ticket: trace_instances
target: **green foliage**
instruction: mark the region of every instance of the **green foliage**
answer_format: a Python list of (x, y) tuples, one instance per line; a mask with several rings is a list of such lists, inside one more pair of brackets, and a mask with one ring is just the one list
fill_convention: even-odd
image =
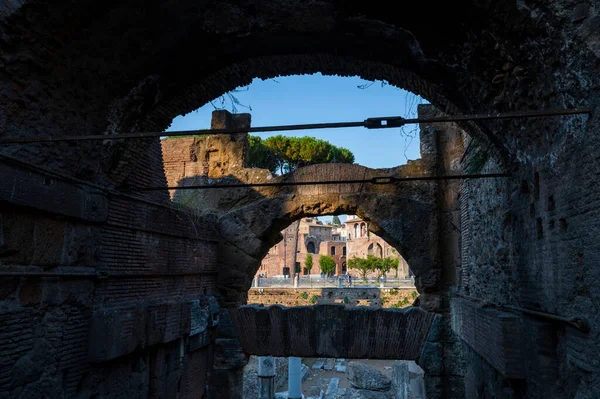
[(413, 299), (417, 299), (416, 298), (418, 295), (417, 291), (411, 291), (410, 295)]
[(317, 303), (319, 298), (321, 297), (317, 295), (312, 295), (310, 299), (309, 298), (309, 303), (311, 304), (315, 304)]
[(308, 299), (308, 295), (309, 296), (307, 292), (302, 292), (300, 295), (301, 298), (305, 300)]
[(341, 222), (338, 216), (336, 215), (334, 215), (332, 219), (332, 224), (335, 225), (341, 225)]
[(366, 280), (366, 274), (372, 270), (372, 265), (366, 260), (368, 259), (360, 258), (353, 258), (349, 259), (347, 264), (349, 269), (355, 269), (359, 271), (363, 280)]
[(319, 265), (322, 272), (322, 273), (329, 274), (334, 273), (336, 268), (336, 265), (334, 260), (332, 256), (326, 255), (324, 255), (319, 258)]
[(313, 266), (313, 258), (311, 254), (309, 252), (306, 256), (304, 264), (306, 269), (308, 270), (309, 274)]
[(399, 265), (399, 258), (379, 258), (371, 254), (369, 254), (366, 259), (364, 258), (353, 258), (348, 261), (348, 268), (355, 269), (359, 270), (363, 279), (366, 280), (366, 274), (375, 270), (378, 274), (380, 278), (381, 277), (392, 269), (398, 269)]
[(269, 169), (273, 173), (277, 170), (277, 166), (275, 154), (266, 146), (264, 142), (260, 137), (256, 136), (248, 135), (249, 145), (249, 152), (248, 167), (253, 168), (262, 168)]
[(278, 135), (263, 140), (255, 136), (249, 136), (249, 159), (248, 163), (250, 167), (266, 168), (273, 172), (279, 171), (282, 174), (291, 172), (299, 167), (321, 163), (354, 163), (354, 155), (347, 149), (335, 146), (326, 141), (307, 136), (303, 137), (289, 137)]
[(346, 304), (347, 304), (351, 301), (350, 300), (346, 295), (343, 299), (343, 303)]
[(399, 308), (407, 306), (410, 302), (408, 298), (406, 297), (403, 298), (403, 299), (391, 305), (392, 308)]

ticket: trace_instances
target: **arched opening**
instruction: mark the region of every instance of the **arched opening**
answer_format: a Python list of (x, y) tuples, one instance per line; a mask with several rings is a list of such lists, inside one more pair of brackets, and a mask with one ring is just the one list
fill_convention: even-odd
[[(320, 241), (320, 245), (327, 250), (320, 254), (319, 251), (311, 252), (316, 246), (313, 241), (308, 241), (306, 247), (294, 252), (294, 242), (302, 242), (315, 224), (314, 218), (302, 218), (291, 223), (289, 227), (281, 231), (281, 235), (287, 235), (292, 250), (287, 254), (276, 251), (277, 243), (263, 257), (257, 275), (261, 278), (270, 277), (262, 283), (264, 288), (273, 284), (277, 286), (291, 284), (291, 281), (277, 281), (288, 277), (279, 273), (278, 269), (283, 263), (291, 272), (295, 269), (299, 279), (295, 284), (299, 286), (309, 286), (313, 287), (321, 283), (332, 285), (339, 284), (334, 280), (322, 281), (318, 278), (351, 275), (356, 279), (354, 285), (379, 286), (381, 277), (386, 277), (386, 282), (390, 287), (399, 286), (409, 287), (413, 285), (412, 281), (408, 280), (409, 269), (407, 260), (401, 256), (399, 251), (381, 237), (373, 233), (368, 240), (337, 241), (327, 231), (336, 228), (331, 225), (318, 225), (323, 237), (330, 237), (329, 240)], [(380, 260), (370, 265), (368, 270), (364, 270), (356, 263), (358, 258), (365, 260), (370, 254)], [(360, 221), (364, 220), (356, 216), (345, 216)], [(384, 258), (384, 252), (392, 254)], [(349, 282), (345, 279), (342, 285)]]
[[(412, 2), (399, 14), (391, 3), (325, 2), (307, 5), (292, 1), (284, 7), (229, 4), (219, 7), (152, 2), (139, 13), (134, 2), (45, 6), (28, 0), (9, 3), (1, 15), (8, 45), (1, 49), (10, 71), (2, 77), (3, 131), (23, 137), (42, 131), (49, 135), (161, 131), (174, 117), (254, 79), (315, 72), (383, 79), (422, 95), (447, 114), (504, 111), (597, 104), (597, 35), (593, 34), (595, 10), (583, 4), (570, 8), (559, 2), (464, 2), (459, 16), (448, 18), (455, 5)], [(567, 277), (584, 276), (582, 280), (597, 281), (586, 243), (594, 241), (595, 230), (580, 222), (598, 194), (593, 179), (598, 138), (595, 118), (579, 118), (572, 123), (564, 118), (549, 120), (464, 123), (474, 138), (468, 170), (501, 171), (508, 160), (512, 177), (501, 182), (467, 182), (464, 198), (465, 231), (462, 269), (458, 274), (448, 269), (446, 229), (434, 232), (441, 246), (434, 251), (402, 250), (410, 260), (418, 286), (428, 295), (440, 293), (440, 287), (457, 287), (457, 291), (485, 299), (569, 315), (575, 311), (589, 312), (587, 290)], [(170, 276), (189, 288), (188, 297), (217, 292), (223, 306), (240, 305), (256, 262), (275, 239), (267, 233), (275, 223), (280, 231), (290, 219), (319, 211), (317, 200), (306, 210), (291, 206), (283, 211), (271, 202), (253, 208), (248, 198), (236, 194), (222, 200), (228, 211), (209, 216), (210, 223), (200, 224), (211, 238), (222, 235), (226, 239), (209, 258), (218, 260), (218, 277)], [(165, 184), (161, 169), (155, 161), (161, 149), (153, 139), (92, 145), (50, 144), (8, 148), (9, 152), (115, 189)], [(159, 255), (143, 261), (155, 271), (171, 273), (173, 264), (165, 254), (177, 247), (190, 254), (190, 242), (203, 236), (202, 228), (178, 239), (179, 229), (166, 238), (164, 225), (150, 229), (144, 224), (131, 240), (134, 244), (160, 243), (149, 247)], [(569, 367), (573, 355), (568, 350), (556, 363), (560, 396), (569, 397), (597, 391), (596, 378), (581, 378), (580, 367)], [(362, 215), (378, 221), (380, 230), (397, 241), (412, 240), (399, 224), (411, 222), (380, 210), (367, 194)], [(473, 391), (488, 396), (505, 381), (476, 352), (472, 351)], [(528, 377), (541, 374), (529, 369), (523, 385), (540, 387), (540, 396), (552, 396), (554, 386)], [(82, 235), (76, 228), (74, 242), (90, 242), (90, 253), (78, 260), (94, 259), (101, 240)], [(159, 303), (168, 303), (182, 296), (153, 293), (141, 295), (135, 305), (145, 306), (150, 296)], [(169, 205), (166, 192), (143, 193), (145, 199)], [(560, 348), (572, 348), (571, 333), (554, 334)], [(271, 220), (249, 223), (248, 219), (266, 212), (262, 206), (278, 215)], [(136, 245), (102, 245), (120, 255), (110, 259), (129, 259), (123, 248)], [(421, 306), (447, 307), (449, 301), (429, 298)], [(531, 338), (523, 346), (525, 355), (539, 353)], [(577, 337), (576, 345), (597, 349), (592, 339)], [(419, 201), (429, 193), (412, 196), (407, 208), (420, 207)], [(35, 62), (38, 68), (28, 66), (29, 54), (46, 54)], [(269, 198), (269, 190), (255, 190), (253, 200)], [(165, 215), (136, 208), (123, 214)], [(188, 217), (178, 215), (165, 219), (175, 224)], [(198, 163), (215, 161), (212, 156), (197, 157)], [(573, 196), (574, 188), (585, 188), (585, 195)], [(160, 37), (160, 46), (141, 42)], [(448, 363), (440, 368), (456, 378)], [(436, 215), (436, 221), (443, 224), (446, 213)], [(54, 259), (45, 259), (46, 265), (59, 265)], [(504, 385), (510, 395), (519, 388)], [(282, 193), (276, 200), (289, 204)], [(107, 304), (117, 298), (107, 294)], [(36, 247), (43, 248), (36, 233)]]
[[(235, 194), (231, 199), (232, 207), (226, 210), (231, 214), (219, 220), (250, 226), (251, 236), (246, 235), (242, 241), (233, 236), (225, 242), (227, 256), (233, 257), (237, 252), (242, 259), (246, 253), (250, 256), (245, 265), (236, 263), (235, 268), (246, 273), (255, 268), (255, 260), (260, 258), (279, 235), (279, 230), (291, 226), (305, 216), (315, 216), (330, 213), (336, 214), (354, 212), (362, 218), (353, 224), (355, 239), (350, 241), (369, 242), (372, 238), (368, 230), (380, 233), (399, 245), (400, 252), (407, 255), (407, 261), (414, 265), (418, 273), (427, 271), (436, 260), (437, 248), (429, 245), (436, 234), (423, 232), (433, 227), (437, 202), (429, 185), (422, 189), (399, 187), (336, 187), (321, 191), (317, 197), (308, 188), (294, 187), (272, 190), (254, 189), (247, 194)], [(300, 288), (308, 279), (308, 284), (328, 283), (336, 284), (335, 279), (327, 278), (333, 275), (354, 274), (348, 262), (333, 258), (332, 271), (323, 271), (320, 260), (328, 253), (332, 258), (343, 252), (325, 242), (334, 235), (325, 233), (321, 224), (315, 222), (304, 237), (295, 240), (301, 244), (305, 242), (306, 255), (314, 255), (313, 266), (309, 269), (301, 258), (303, 254), (295, 249), (295, 256), (300, 259), (302, 276), (291, 257), (286, 260), (293, 266), (287, 266), (289, 274), (283, 273), (283, 284), (297, 284)], [(356, 176), (376, 176), (382, 172), (357, 165), (334, 164), (307, 165), (269, 181), (309, 181), (319, 176), (336, 176), (342, 179), (350, 179)], [(246, 300), (244, 288), (248, 287), (248, 283), (240, 284), (240, 274), (234, 276), (233, 268), (223, 267), (219, 274), (220, 287), (239, 303)], [(416, 287), (429, 295), (437, 295), (440, 281), (436, 275), (429, 274), (426, 279), (415, 279)], [(360, 278), (353, 276), (353, 286), (370, 284), (377, 285), (388, 283), (379, 271), (373, 271), (371, 276)], [(370, 253), (382, 260), (384, 251), (382, 245), (371, 242)], [(393, 307), (409, 306), (414, 299), (404, 298), (388, 304)], [(404, 176), (408, 168), (399, 167), (388, 170), (391, 175)], [(251, 216), (260, 214), (261, 224), (253, 224)], [(229, 199), (225, 196), (218, 199), (225, 208)], [(408, 270), (404, 273), (396, 271), (396, 283), (401, 279), (398, 275), (409, 274)], [(432, 162), (431, 154), (427, 154), (423, 162)], [(235, 233), (226, 226), (222, 225), (226, 234)], [(345, 255), (351, 258), (352, 251), (348, 248)], [(237, 204), (244, 204), (243, 209), (236, 209)]]
[(375, 256), (380, 257), (378, 258), (383, 258), (383, 249), (382, 247), (378, 242), (375, 247)]

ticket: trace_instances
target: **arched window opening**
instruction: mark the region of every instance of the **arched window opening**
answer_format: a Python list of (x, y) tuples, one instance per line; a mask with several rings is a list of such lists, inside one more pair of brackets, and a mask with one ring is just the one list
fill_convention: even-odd
[(370, 244), (367, 251), (368, 255), (373, 255), (373, 246), (374, 248), (373, 244)]
[(361, 223), (360, 228), (360, 236), (361, 238), (366, 236), (366, 225), (365, 223)]
[(383, 250), (382, 246), (378, 243), (377, 242), (375, 249), (375, 256), (380, 257), (378, 258), (383, 258)]
[(333, 255), (337, 254), (336, 253), (336, 249), (335, 246), (331, 246), (330, 254)]
[(316, 254), (315, 247), (314, 243), (313, 242), (310, 242), (306, 245), (307, 253), (313, 254)]
[(345, 245), (342, 249), (342, 255), (345, 256), (346, 256), (347, 252), (347, 249)]

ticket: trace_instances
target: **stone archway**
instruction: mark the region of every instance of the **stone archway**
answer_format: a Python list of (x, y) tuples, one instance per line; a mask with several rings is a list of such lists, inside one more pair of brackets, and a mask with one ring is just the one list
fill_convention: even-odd
[[(600, 50), (597, 28), (598, 10), (590, 1), (508, 1), (410, 2), (398, 13), (393, 2), (330, 1), (242, 2), (153, 1), (140, 10), (140, 1), (101, 2), (93, 0), (59, 3), (26, 0), (4, 2), (0, 7), (2, 74), (0, 81), (0, 128), (5, 136), (91, 134), (164, 129), (176, 115), (189, 112), (217, 96), (257, 77), (265, 78), (300, 73), (358, 75), (368, 79), (384, 79), (422, 95), (447, 113), (500, 111), (598, 105), (600, 88), (598, 61)], [(582, 312), (596, 328), (600, 323), (594, 292), (587, 282), (599, 280), (596, 231), (595, 224), (600, 187), (597, 183), (598, 107), (593, 118), (545, 119), (471, 124), (469, 134), (495, 144), (490, 150), (511, 155), (514, 176), (506, 185), (473, 181), (464, 193), (465, 213), (472, 222), (463, 242), (470, 295), (568, 316)], [(8, 146), (2, 150), (36, 164), (111, 187), (164, 184), (158, 141), (152, 140), (121, 142)], [(278, 230), (296, 216), (280, 209), (292, 203), (293, 190), (269, 194), (259, 190), (239, 196), (240, 203), (221, 201), (230, 207), (217, 214), (208, 214), (228, 239), (221, 248), (238, 250), (239, 259), (248, 268)], [(548, 366), (547, 345), (540, 351), (533, 340), (524, 343), (524, 352), (530, 360), (526, 385), (538, 390), (530, 396), (584, 397), (599, 389), (595, 359), (600, 351), (597, 336), (577, 336), (567, 331), (552, 335), (552, 344), (558, 340), (560, 358), (555, 362), (562, 375), (538, 372), (535, 361)], [(501, 378), (487, 369), (480, 357), (472, 356), (470, 389), (492, 396), (504, 388)], [(236, 216), (244, 206), (258, 214), (274, 212), (266, 226), (250, 226), (253, 239), (238, 248)], [(88, 234), (99, 226), (81, 227), (72, 221), (74, 247), (90, 248), (82, 263), (95, 269), (100, 240)], [(32, 241), (40, 248), (59, 247), (48, 266), (72, 266), (63, 254), (73, 252), (61, 243), (69, 234), (36, 235)], [(221, 254), (233, 291), (231, 301), (236, 302), (251, 270), (239, 270), (233, 255)], [(381, 221), (385, 215), (371, 215), (361, 200), (363, 217), (384, 226), (380, 229), (393, 235), (399, 233)], [(492, 339), (471, 343), (478, 354), (490, 349), (488, 343), (501, 337), (486, 330)], [(187, 248), (188, 239), (172, 237), (177, 242), (160, 248)], [(418, 271), (424, 291), (436, 289), (425, 282), (428, 276)], [(113, 244), (108, 246), (124, 259), (130, 253)], [(166, 193), (144, 196), (167, 204)], [(161, 258), (156, 269), (170, 271), (170, 263)], [(164, 293), (158, 300), (166, 303), (180, 299)], [(211, 292), (215, 284), (208, 277), (201, 283)], [(252, 208), (249, 202), (262, 200), (265, 209)], [(49, 219), (62, 214), (58, 206), (49, 211)], [(496, 166), (478, 159), (484, 172)], [(75, 339), (65, 340), (60, 349), (71, 347)], [(300, 210), (305, 214), (317, 213), (319, 206), (314, 202), (317, 209)], [(129, 304), (144, 305), (144, 296)], [(201, 284), (190, 284), (199, 296)], [(215, 258), (208, 249), (202, 256)], [(172, 221), (163, 210), (160, 217)]]
[[(214, 204), (215, 208), (208, 214), (215, 222), (221, 238), (219, 253), (220, 272), (218, 282), (226, 306), (234, 306), (242, 303), (263, 258), (271, 247), (281, 239), (280, 231), (300, 218), (325, 214), (356, 214), (369, 223), (370, 229), (400, 251), (417, 277), (415, 281), (419, 291), (425, 294), (436, 294), (439, 290), (441, 272), (437, 241), (436, 182), (418, 182), (393, 185), (346, 184), (217, 190), (187, 193), (186, 204)], [(321, 164), (301, 168), (288, 175), (274, 177), (258, 174), (260, 170), (244, 169), (235, 181), (295, 182), (329, 180), (370, 179), (383, 176), (398, 177), (429, 173), (422, 160), (412, 162), (408, 165), (390, 169), (371, 169), (360, 165), (344, 164)], [(223, 178), (223, 181), (232, 182), (232, 176)], [(248, 181), (242, 176), (253, 177)]]

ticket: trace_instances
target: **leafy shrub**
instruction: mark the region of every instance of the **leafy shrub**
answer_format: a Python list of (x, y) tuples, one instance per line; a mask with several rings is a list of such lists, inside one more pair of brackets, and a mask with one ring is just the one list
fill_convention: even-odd
[(305, 300), (308, 299), (309, 296), (307, 292), (302, 292), (300, 295), (301, 298)]
[(319, 296), (317, 295), (312, 295), (309, 300), (309, 303), (312, 304), (316, 304), (319, 298)]

